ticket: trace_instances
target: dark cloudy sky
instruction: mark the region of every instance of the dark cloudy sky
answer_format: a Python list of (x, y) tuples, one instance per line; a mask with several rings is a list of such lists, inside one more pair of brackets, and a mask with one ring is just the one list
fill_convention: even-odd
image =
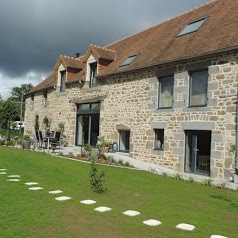
[(8, 90), (14, 86), (19, 86), (23, 83), (31, 83), (35, 85), (42, 80), (51, 72), (56, 61), (60, 54), (71, 56), (75, 56), (76, 51), (84, 55), (90, 43), (103, 46), (168, 19), (196, 7), (209, 1), (210, 0), (122, 0), (118, 1), (110, 0), (69, 0), (65, 1), (59, 0), (0, 0), (0, 93), (5, 100), (9, 95)]

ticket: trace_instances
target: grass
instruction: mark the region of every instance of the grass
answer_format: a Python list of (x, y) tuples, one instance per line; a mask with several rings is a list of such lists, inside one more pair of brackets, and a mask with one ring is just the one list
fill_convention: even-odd
[[(29, 237), (33, 238), (54, 237), (61, 238), (70, 237), (123, 237), (127, 238), (136, 237), (191, 238), (209, 237), (214, 234), (224, 235), (230, 238), (237, 237), (238, 199), (238, 192), (218, 189), (200, 184), (187, 182), (143, 171), (116, 168), (105, 166), (99, 166), (99, 171), (105, 170), (107, 192), (103, 194), (96, 194), (90, 190), (89, 179), (90, 164), (83, 163), (50, 156), (46, 154), (4, 147), (0, 146), (0, 168), (8, 168), (8, 174), (21, 174), (21, 182), (7, 182), (7, 175), (0, 175), (0, 217), (1, 237)], [(44, 189), (39, 191), (29, 191), (24, 183), (32, 181), (38, 182)], [(180, 223), (188, 223), (196, 226), (195, 230), (191, 232), (179, 230), (174, 227)], [(155, 218), (163, 223), (159, 226), (155, 227), (145, 226), (142, 221)], [(135, 217), (128, 217), (122, 214), (125, 210), (135, 210), (142, 214)], [(101, 213), (92, 210), (99, 206), (109, 206), (113, 211)], [(71, 196), (73, 200), (62, 202), (57, 201), (53, 198), (61, 196)], [(98, 202), (93, 205), (84, 205), (79, 202), (86, 199), (91, 199)], [(64, 194), (56, 195), (48, 194), (48, 191), (57, 189), (63, 190)]]

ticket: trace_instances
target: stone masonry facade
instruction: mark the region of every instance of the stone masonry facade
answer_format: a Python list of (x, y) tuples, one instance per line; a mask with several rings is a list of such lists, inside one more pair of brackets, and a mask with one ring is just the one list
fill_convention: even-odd
[[(233, 51), (228, 53), (167, 65), (148, 68), (106, 77), (99, 79), (96, 87), (89, 88), (87, 82), (83, 84), (75, 83), (67, 85), (66, 91), (61, 93), (59, 89), (48, 91), (46, 104), (43, 92), (35, 93), (34, 97), (26, 97), (25, 133), (33, 134), (37, 115), (39, 119), (40, 129), (44, 131), (43, 118), (49, 118), (51, 129), (55, 130), (59, 122), (65, 122), (65, 134), (71, 146), (75, 146), (77, 104), (100, 101), (100, 135), (112, 142), (119, 142), (119, 130), (125, 128), (130, 130), (130, 156), (136, 159), (159, 165), (180, 172), (184, 172), (185, 156), (185, 130), (198, 130), (211, 131), (210, 176), (220, 178), (228, 178), (234, 169), (234, 160), (228, 152), (228, 147), (236, 142), (236, 129), (238, 74), (238, 52)], [(201, 107), (188, 107), (189, 93), (189, 71), (203, 69), (208, 66), (208, 79), (207, 106)], [(168, 109), (158, 109), (159, 77), (174, 74), (173, 107)], [(164, 150), (154, 150), (155, 129), (164, 129)]]

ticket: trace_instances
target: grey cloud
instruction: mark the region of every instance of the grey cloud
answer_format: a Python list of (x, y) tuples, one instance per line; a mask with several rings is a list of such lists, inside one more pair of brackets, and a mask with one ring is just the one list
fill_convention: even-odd
[(195, 0), (191, 1), (185, 0), (152, 0), (148, 1), (142, 0), (125, 0), (117, 1), (107, 0), (93, 1), (71, 0), (66, 1), (54, 0), (7, 0), (0, 0), (1, 4), (0, 13), (0, 28), (1, 32), (0, 41), (0, 71), (12, 77), (23, 75), (30, 71), (48, 72), (52, 71), (53, 66), (60, 54), (74, 56), (76, 52), (84, 53), (87, 49), (90, 43), (103, 46), (146, 28), (201, 4), (207, 2), (207, 0)]

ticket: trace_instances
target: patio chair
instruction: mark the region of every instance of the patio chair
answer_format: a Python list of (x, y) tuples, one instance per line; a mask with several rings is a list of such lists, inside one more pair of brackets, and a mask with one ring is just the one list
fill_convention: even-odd
[(61, 148), (61, 132), (57, 131), (55, 132), (55, 136), (54, 136), (57, 140), (57, 144), (59, 147), (60, 150)]
[(35, 133), (35, 140), (34, 145), (35, 143), (37, 148), (42, 148), (43, 142), (44, 142), (42, 134), (42, 131), (36, 130)]

